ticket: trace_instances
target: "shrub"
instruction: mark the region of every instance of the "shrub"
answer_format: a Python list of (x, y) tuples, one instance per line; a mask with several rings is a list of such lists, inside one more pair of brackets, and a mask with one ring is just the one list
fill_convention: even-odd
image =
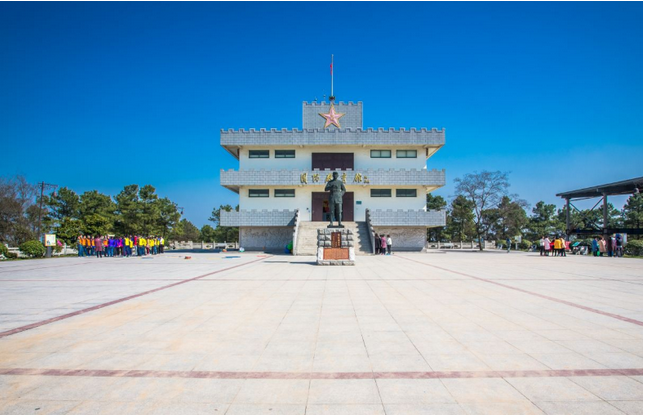
[[(526, 240), (522, 240), (519, 244), (518, 242), (518, 248), (521, 250), (527, 250), (531, 248), (532, 244), (531, 242)], [(539, 248), (540, 245), (535, 246)]]
[(8, 249), (6, 245), (5, 247), (5, 244), (0, 242), (0, 254), (5, 255), (3, 256), (8, 257)]
[(638, 256), (642, 257), (643, 255), (643, 243), (644, 242), (636, 240), (638, 241), (629, 241), (625, 246), (625, 254), (627, 254), (631, 256)]
[(5, 256), (9, 259), (14, 259), (18, 258), (18, 257), (17, 253), (13, 252), (8, 252)]
[(29, 257), (40, 257), (44, 256), (46, 250), (42, 243), (36, 240), (27, 241), (19, 246), (19, 250), (25, 255)]

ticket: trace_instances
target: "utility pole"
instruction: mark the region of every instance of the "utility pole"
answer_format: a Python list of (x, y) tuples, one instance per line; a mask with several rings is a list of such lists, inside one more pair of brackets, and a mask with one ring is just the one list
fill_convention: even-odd
[(55, 189), (59, 186), (58, 185), (46, 183), (45, 182), (41, 182), (37, 184), (40, 186), (40, 194), (39, 209), (38, 230), (37, 234), (39, 239), (41, 239), (41, 229), (42, 213), (42, 209), (44, 193), (45, 189)]

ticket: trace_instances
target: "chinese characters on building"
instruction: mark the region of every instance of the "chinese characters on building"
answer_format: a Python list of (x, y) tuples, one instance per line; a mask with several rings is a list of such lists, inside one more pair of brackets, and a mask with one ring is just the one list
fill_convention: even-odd
[[(309, 178), (311, 179), (311, 183), (320, 183), (320, 173), (309, 173), (305, 172), (300, 174), (300, 184), (309, 184)], [(368, 176), (358, 172), (354, 174), (353, 183), (358, 183), (369, 184), (370, 182)], [(340, 177), (343, 183), (347, 183), (347, 173), (343, 172)], [(324, 180), (324, 184), (332, 180), (332, 173), (328, 173)]]

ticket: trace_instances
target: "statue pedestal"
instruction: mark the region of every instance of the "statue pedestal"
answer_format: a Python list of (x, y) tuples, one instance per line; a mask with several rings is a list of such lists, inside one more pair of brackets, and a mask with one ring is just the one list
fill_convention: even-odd
[(327, 228), (330, 229), (343, 229), (346, 227), (342, 225), (328, 225)]
[(355, 258), (354, 239), (352, 230), (336, 227), (332, 228), (328, 228), (322, 229), (318, 229), (318, 238), (317, 261), (317, 265), (326, 265), (351, 266), (355, 264)]

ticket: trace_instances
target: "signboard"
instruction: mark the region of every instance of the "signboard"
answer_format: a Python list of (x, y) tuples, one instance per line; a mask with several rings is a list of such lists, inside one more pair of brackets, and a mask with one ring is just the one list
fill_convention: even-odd
[(45, 244), (43, 244), (47, 247), (55, 247), (57, 244), (56, 239), (56, 235), (54, 234), (45, 234)]

